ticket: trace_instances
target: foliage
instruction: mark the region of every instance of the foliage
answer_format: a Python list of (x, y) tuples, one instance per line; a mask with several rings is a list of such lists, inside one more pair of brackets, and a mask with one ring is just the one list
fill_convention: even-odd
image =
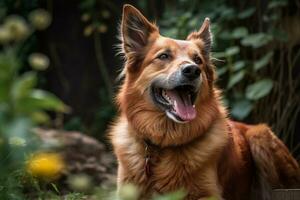
[[(261, 1), (257, 0), (252, 2), (217, 0), (213, 1), (182, 0), (178, 1), (161, 1), (155, 7), (153, 1), (139, 1), (138, 5), (144, 9), (145, 13), (155, 15), (163, 34), (171, 37), (184, 39), (189, 32), (200, 26), (205, 17), (211, 18), (214, 43), (212, 56), (216, 66), (219, 79), (218, 85), (225, 91), (224, 103), (230, 108), (231, 116), (235, 119), (256, 122), (269, 122), (290, 147), (294, 147), (295, 142), (294, 135), (297, 117), (300, 113), (299, 100), (299, 84), (296, 67), (300, 57), (300, 52), (297, 39), (299, 32), (295, 31), (299, 24), (299, 11), (293, 14), (288, 13), (293, 7), (293, 2), (284, 0)], [(67, 194), (50, 181), (39, 181), (30, 174), (25, 173), (25, 168), (40, 159), (33, 159), (32, 152), (40, 148), (39, 143), (32, 133), (32, 129), (38, 125), (51, 125), (51, 118), (49, 113), (66, 113), (70, 109), (52, 93), (39, 89), (38, 84), (44, 70), (48, 70), (51, 60), (45, 55), (35, 51), (36, 31), (44, 30), (51, 24), (52, 16), (46, 10), (40, 9), (38, 1), (20, 1), (6, 0), (0, 2), (0, 181), (0, 199), (24, 199), (23, 191), (25, 185), (30, 185), (35, 199), (69, 199), (75, 200), (91, 198), (96, 199), (117, 199), (114, 191), (94, 187), (90, 179), (84, 175), (68, 177), (67, 183), (75, 192)], [(102, 0), (82, 0), (78, 5), (81, 15), (81, 20), (84, 25), (82, 33), (85, 37), (92, 39), (103, 86), (99, 91), (100, 107), (92, 114), (94, 118), (92, 124), (88, 129), (80, 116), (76, 116), (65, 124), (65, 129), (86, 131), (96, 133), (103, 132), (108, 123), (114, 115), (116, 111), (112, 104), (113, 94), (112, 79), (109, 74), (103, 53), (104, 45), (102, 37), (111, 28), (116, 28), (116, 24), (110, 24), (110, 19), (121, 12), (116, 3)], [(32, 172), (38, 172), (35, 176), (42, 176), (59, 170), (49, 160), (57, 158), (44, 155), (42, 168), (30, 167)], [(136, 199), (138, 191), (134, 186), (127, 186), (123, 192), (120, 199)], [(183, 198), (185, 192), (180, 191), (162, 196), (155, 196), (154, 200), (178, 200)], [(160, 10), (159, 15), (150, 9)], [(46, 171), (52, 168), (55, 171)]]
[[(244, 21), (252, 17), (257, 11), (255, 7), (246, 7), (238, 12), (236, 6), (231, 6), (225, 1), (208, 1), (202, 2), (202, 6), (195, 1), (192, 4), (191, 1), (183, 1), (182, 5), (175, 8), (168, 8), (163, 20), (161, 24), (163, 28), (163, 32), (167, 35), (175, 37), (183, 38), (196, 27), (200, 27), (201, 23), (206, 16), (210, 17), (212, 22), (212, 31), (214, 35), (214, 50), (219, 50), (224, 49), (224, 51), (218, 52), (212, 54), (217, 60), (222, 59), (224, 63), (217, 63), (217, 71), (221, 82), (222, 88), (226, 90), (225, 94), (226, 102), (230, 102), (228, 106), (232, 108), (232, 117), (239, 119), (245, 119), (250, 113), (256, 100), (258, 100), (269, 94), (273, 86), (271, 78), (261, 82), (261, 79), (267, 78), (258, 74), (254, 77), (254, 72), (259, 70), (266, 66), (271, 61), (273, 54), (273, 48), (269, 48), (261, 57), (256, 56), (255, 60), (250, 54), (255, 53), (259, 48), (263, 48), (273, 40), (274, 36), (269, 30), (254, 32), (247, 27), (243, 25)], [(266, 10), (265, 16), (267, 17), (275, 13), (268, 10)], [(273, 28), (273, 22), (267, 25), (269, 29)], [(187, 6), (193, 12), (185, 12)], [(176, 14), (176, 17), (168, 18), (172, 14)], [(191, 3), (196, 9), (190, 8)], [(202, 7), (206, 10), (197, 10)], [(178, 10), (178, 7), (183, 8)]]
[[(162, 19), (158, 21), (163, 34), (172, 37), (184, 39), (189, 32), (200, 26), (205, 17), (210, 17), (212, 23), (211, 27), (214, 41), (212, 57), (215, 63), (219, 79), (217, 84), (224, 90), (224, 104), (228, 106), (231, 115), (234, 119), (258, 122), (264, 121), (270, 123), (285, 141), (293, 148), (293, 133), (295, 130), (295, 121), (299, 113), (296, 104), (297, 98), (299, 101), (299, 82), (290, 74), (296, 69), (296, 62), (300, 60), (298, 55), (300, 51), (293, 39), (293, 32), (292, 27), (299, 23), (299, 17), (297, 22), (292, 18), (298, 14), (291, 15), (289, 11), (294, 3), (284, 0), (276, 0), (268, 1), (266, 7), (261, 6), (263, 2), (259, 1), (247, 2), (222, 0), (218, 1), (186, 1), (182, 0), (178, 4), (172, 3), (167, 4)], [(290, 105), (288, 102), (292, 102), (290, 108), (298, 111), (294, 114), (290, 113), (283, 117), (284, 107), (277, 106), (283, 103)], [(283, 97), (279, 98), (280, 93), (285, 90), (292, 94), (289, 100)], [(269, 118), (272, 109), (277, 111), (277, 116), (283, 116), (275, 118)], [(289, 119), (293, 119), (293, 124), (288, 123)], [(271, 108), (266, 113), (266, 107)], [(287, 65), (286, 60), (291, 60)], [(271, 102), (275, 106), (269, 106)], [(284, 81), (284, 79), (289, 79), (289, 81)], [(290, 82), (289, 87), (286, 82)], [(277, 93), (277, 97), (273, 95)], [(284, 136), (288, 134), (288, 138)]]
[(102, 89), (105, 89), (108, 95), (108, 98), (112, 99), (113, 89), (109, 74), (108, 73), (103, 54), (102, 49), (102, 45), (101, 40), (99, 34), (103, 34), (107, 32), (108, 28), (108, 21), (111, 17), (112, 12), (115, 8), (114, 4), (106, 1), (100, 0), (101, 1), (93, 0), (83, 0), (79, 5), (79, 7), (83, 14), (82, 13), (81, 19), (86, 25), (84, 29), (83, 34), (87, 37), (94, 35), (94, 45), (96, 56), (98, 67), (101, 73), (103, 81), (105, 87)]
[[(41, 53), (29, 55), (29, 63), (33, 70), (24, 70), (25, 64), (23, 58), (28, 56), (26, 49), (27, 42), (34, 33), (36, 29), (39, 30), (46, 28), (49, 24), (49, 20), (46, 25), (42, 22), (36, 23), (28, 22), (25, 18), (20, 15), (8, 15), (9, 5), (1, 7), (1, 13), (3, 21), (0, 25), (0, 119), (0, 191), (0, 199), (23, 199), (22, 190), (23, 185), (20, 184), (23, 180), (25, 161), (32, 151), (38, 149), (38, 142), (32, 133), (32, 128), (39, 124), (49, 123), (49, 117), (46, 111), (65, 112), (69, 109), (54, 95), (46, 91), (37, 88), (37, 82), (38, 78), (35, 69), (42, 70), (48, 68), (47, 57)], [(29, 14), (41, 19), (45, 18), (45, 13), (49, 17), (48, 12), (39, 10), (40, 13), (33, 12)]]

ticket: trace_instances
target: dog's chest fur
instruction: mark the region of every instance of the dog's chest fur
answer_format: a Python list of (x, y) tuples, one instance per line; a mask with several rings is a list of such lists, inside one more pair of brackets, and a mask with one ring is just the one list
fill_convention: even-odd
[[(188, 191), (189, 196), (186, 199), (196, 199), (202, 196), (208, 196), (220, 193), (217, 178), (217, 172), (216, 167), (220, 152), (227, 142), (227, 129), (222, 120), (217, 120), (211, 128), (203, 135), (188, 144), (177, 147), (157, 148), (152, 146), (147, 150), (144, 142), (133, 137), (130, 128), (126, 119), (120, 119), (112, 132), (114, 147), (119, 163), (119, 171), (118, 184), (129, 183), (133, 183), (139, 186), (143, 195), (146, 199), (148, 194), (170, 192), (183, 188)], [(149, 166), (151, 174), (149, 176), (145, 171), (145, 163), (147, 154), (151, 157)]]

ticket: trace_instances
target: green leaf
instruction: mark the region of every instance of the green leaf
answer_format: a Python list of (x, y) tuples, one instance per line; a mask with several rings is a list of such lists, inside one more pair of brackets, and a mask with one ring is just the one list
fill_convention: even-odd
[(32, 113), (31, 112), (31, 117), (34, 122), (38, 124), (45, 124), (49, 122), (50, 120), (50, 118), (46, 112), (41, 111), (37, 111)]
[(255, 33), (257, 34), (253, 34), (249, 35), (242, 39), (241, 44), (244, 46), (252, 46), (254, 48), (258, 48), (267, 44), (273, 39), (273, 37), (264, 33)]
[(236, 14), (235, 16), (236, 11), (232, 8), (227, 8), (229, 7), (225, 8), (224, 8), (220, 14), (221, 15), (223, 19), (230, 20), (234, 18), (235, 18)]
[(268, 5), (268, 9), (273, 9), (274, 8), (286, 6), (288, 3), (288, 1), (286, 0), (275, 0), (271, 1)]
[(253, 107), (251, 101), (244, 99), (237, 101), (233, 103), (231, 111), (232, 116), (237, 119), (240, 120), (242, 120), (246, 118), (250, 113)]
[(248, 29), (245, 27), (238, 27), (234, 29), (232, 33), (232, 37), (236, 39), (246, 37), (244, 36), (248, 35)]
[(30, 92), (35, 86), (37, 82), (37, 80), (36, 73), (32, 72), (27, 72), (19, 77), (13, 84), (11, 93), (14, 100), (17, 100), (22, 98), (28, 95)]
[(42, 90), (36, 89), (34, 90), (33, 90), (29, 96), (23, 99), (22, 100), (18, 105), (18, 111), (23, 112), (31, 112), (29, 113), (35, 112), (41, 110), (46, 110), (60, 112), (68, 112), (69, 108), (58, 98), (54, 95), (48, 92)]
[(245, 71), (243, 70), (241, 71), (240, 71), (236, 73), (231, 76), (228, 83), (227, 88), (228, 89), (232, 88), (233, 86), (243, 79), (245, 75)]
[(3, 53), (0, 54), (0, 83), (5, 80), (10, 80), (11, 78), (16, 72), (20, 66), (19, 60), (16, 56), (16, 54), (14, 50), (12, 49), (8, 49), (10, 50), (7, 50)]
[(240, 52), (240, 48), (237, 46), (232, 46), (234, 47), (230, 47), (225, 50), (226, 57), (227, 56), (232, 56), (239, 53)]
[(233, 64), (232, 70), (234, 71), (238, 71), (246, 66), (246, 62), (244, 61), (237, 61), (237, 62)]
[(271, 30), (271, 34), (272, 34), (274, 38), (282, 42), (288, 42), (288, 33), (280, 29), (277, 29), (275, 28)]
[(43, 105), (44, 108), (47, 109), (53, 110), (59, 112), (66, 112), (67, 110), (67, 106), (58, 98), (54, 95), (46, 91), (41, 90), (37, 89), (32, 92), (31, 97), (32, 97), (40, 101), (41, 105)]
[(224, 106), (227, 107), (229, 106), (229, 100), (226, 98), (224, 97), (221, 99)]
[(59, 193), (60, 195), (60, 192), (57, 187), (56, 184), (52, 183), (51, 184), (51, 185), (58, 195)]
[(199, 20), (195, 17), (191, 19), (191, 21), (190, 19), (188, 23), (190, 27), (196, 27), (198, 23)]
[(164, 35), (168, 37), (177, 37), (178, 33), (178, 31), (176, 27), (172, 28), (164, 29), (161, 30)]
[(212, 57), (217, 58), (222, 58), (226, 57), (226, 56), (225, 52), (213, 52), (212, 55)]
[(246, 97), (250, 100), (257, 100), (263, 97), (264, 97), (269, 94), (273, 87), (273, 81), (270, 79), (265, 79), (261, 80), (248, 86), (247, 85), (246, 92)]
[(239, 13), (238, 16), (239, 19), (244, 19), (249, 17), (253, 15), (256, 10), (256, 8), (255, 7), (251, 7)]
[(186, 194), (187, 193), (182, 190), (178, 190), (178, 191), (163, 195), (159, 196), (153, 199), (158, 200), (183, 200), (185, 198)]
[(227, 72), (228, 68), (225, 66), (226, 67), (218, 68), (217, 71), (217, 75), (220, 76), (221, 76)]
[(232, 39), (232, 35), (229, 31), (225, 30), (223, 31), (219, 34), (219, 38), (224, 40), (228, 40)]
[(273, 52), (268, 52), (268, 53), (263, 56), (263, 57), (258, 60), (254, 62), (254, 70), (256, 71), (262, 68), (268, 64), (273, 56)]

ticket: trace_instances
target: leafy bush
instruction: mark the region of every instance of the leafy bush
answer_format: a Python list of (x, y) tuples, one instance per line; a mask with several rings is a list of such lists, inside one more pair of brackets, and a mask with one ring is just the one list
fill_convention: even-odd
[[(168, 36), (184, 39), (189, 32), (200, 26), (205, 17), (210, 17), (213, 26), (211, 26), (214, 38), (213, 51), (212, 55), (215, 63), (219, 79), (217, 84), (224, 90), (224, 104), (228, 106), (231, 115), (234, 119), (255, 122), (265, 122), (269, 123), (284, 141), (288, 144), (291, 149), (295, 148), (294, 134), (296, 125), (296, 120), (299, 115), (299, 110), (296, 105), (299, 100), (299, 82), (295, 75), (291, 75), (296, 71), (296, 63), (299, 62), (299, 55), (300, 51), (294, 38), (297, 32), (295, 27), (299, 25), (299, 17), (296, 21), (298, 11), (295, 3), (284, 0), (277, 1), (277, 0), (268, 1), (266, 6), (260, 1), (247, 2), (222, 0), (220, 1), (187, 1), (183, 0), (176, 4), (171, 3), (165, 4), (166, 8), (161, 20), (158, 20), (162, 33)], [(284, 90), (288, 95), (282, 95)]]
[(40, 19), (47, 19), (46, 25), (41, 22), (37, 23), (32, 20), (30, 25), (22, 16), (16, 15), (6, 16), (0, 26), (0, 124), (0, 199), (23, 199), (22, 190), (25, 172), (26, 159), (33, 151), (38, 149), (38, 141), (32, 133), (32, 128), (39, 124), (44, 124), (49, 122), (49, 117), (46, 111), (65, 112), (69, 109), (54, 95), (44, 90), (37, 89), (37, 72), (34, 70), (43, 70), (47, 68), (49, 63), (48, 57), (40, 53), (31, 54), (28, 61), (33, 70), (28, 70), (24, 72), (24, 63), (22, 59), (27, 54), (24, 54), (24, 47), (28, 38), (33, 34), (36, 28), (39, 30), (46, 28), (49, 24), (50, 16), (44, 9), (41, 14), (35, 11), (30, 15)]

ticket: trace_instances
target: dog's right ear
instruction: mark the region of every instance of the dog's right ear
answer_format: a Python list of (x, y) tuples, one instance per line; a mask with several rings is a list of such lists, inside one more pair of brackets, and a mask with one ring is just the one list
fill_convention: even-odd
[(150, 34), (158, 30), (156, 26), (148, 21), (136, 8), (128, 4), (125, 4), (123, 8), (123, 13), (122, 17), (121, 30), (122, 44), (123, 50), (126, 56), (130, 54), (137, 56), (137, 54), (142, 52), (143, 49), (147, 44)]

